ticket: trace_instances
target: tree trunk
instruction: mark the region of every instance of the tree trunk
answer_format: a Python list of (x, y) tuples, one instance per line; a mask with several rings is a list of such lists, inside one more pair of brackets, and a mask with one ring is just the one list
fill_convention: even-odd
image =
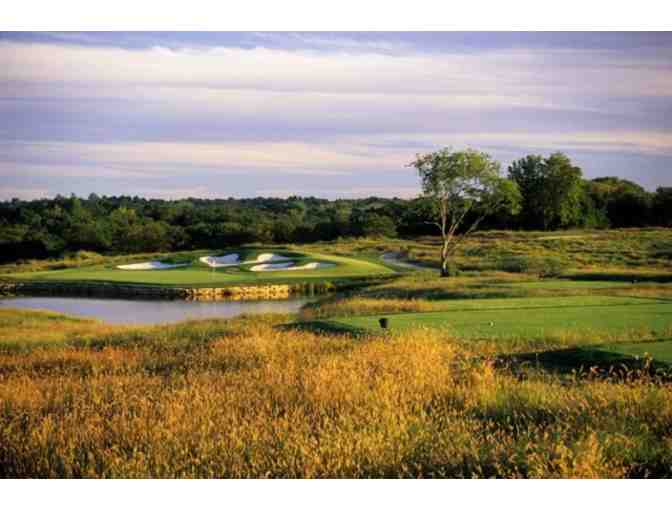
[(448, 255), (449, 239), (444, 237), (441, 252), (441, 270), (440, 277), (446, 277), (450, 276), (449, 274), (448, 265), (449, 259)]

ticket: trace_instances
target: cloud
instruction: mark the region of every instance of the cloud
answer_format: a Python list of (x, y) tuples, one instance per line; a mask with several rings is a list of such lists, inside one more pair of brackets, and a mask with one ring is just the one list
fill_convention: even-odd
[(398, 54), (415, 52), (419, 49), (417, 45), (399, 38), (372, 37), (366, 33), (364, 38), (359, 34), (352, 33), (345, 35), (337, 33), (273, 32), (254, 32), (254, 37), (265, 47), (283, 48), (306, 51), (307, 50), (334, 51), (348, 54), (355, 53), (371, 53)]
[(345, 187), (341, 188), (337, 187), (332, 187), (326, 190), (316, 186), (312, 187), (282, 188), (258, 188), (258, 196), (286, 198), (290, 196), (313, 196), (329, 198), (365, 198), (374, 196), (381, 197), (412, 198), (417, 197), (420, 193), (420, 185), (415, 186), (369, 186)]
[(259, 47), (252, 50), (226, 47), (172, 49), (160, 47), (141, 50), (101, 47), (65, 46), (0, 42), (0, 60), (5, 70), (5, 82), (63, 82), (95, 85), (102, 84), (135, 87), (142, 85), (223, 89), (247, 89), (304, 92), (347, 93), (520, 96), (545, 94), (552, 95), (608, 93), (612, 95), (669, 95), (672, 88), (672, 63), (648, 58), (634, 58), (616, 51), (546, 49), (542, 50), (511, 49), (464, 54), (456, 53), (429, 54), (415, 53), (393, 56), (370, 52), (348, 54), (282, 50)]
[(244, 173), (263, 177), (270, 174), (297, 175), (349, 175), (364, 170), (375, 171), (382, 167), (396, 166), (397, 159), (392, 151), (367, 151), (348, 144), (329, 143), (325, 144), (285, 143), (224, 143), (216, 144), (194, 143), (132, 143), (100, 144), (40, 142), (34, 143), (2, 143), (3, 153), (0, 157), (0, 175), (10, 175), (18, 172), (39, 175), (65, 175), (73, 177), (98, 176), (126, 178), (131, 177), (163, 176), (167, 177), (197, 171), (208, 171), (212, 176)]
[(533, 133), (560, 131), (592, 131), (672, 129), (672, 59), (638, 58), (613, 50), (513, 49), (460, 53), (386, 55), (372, 52), (349, 54), (258, 48), (217, 47), (174, 49), (160, 47), (136, 50), (118, 48), (29, 44), (0, 41), (0, 119), (0, 137), (6, 140), (137, 141), (218, 141), (223, 139), (276, 140), (311, 143), (324, 137), (347, 134), (476, 132), (509, 131)]
[(24, 187), (5, 186), (3, 185), (0, 189), (0, 200), (9, 200), (16, 198), (23, 200), (30, 200), (42, 198), (49, 198), (54, 196), (57, 194), (46, 188)]
[[(474, 132), (414, 135), (412, 132), (405, 135), (394, 135), (397, 137), (415, 140), (419, 148), (433, 150), (431, 147), (453, 146), (459, 148), (468, 146), (536, 150), (548, 152), (555, 151), (618, 152), (672, 156), (672, 132), (662, 131), (635, 131), (579, 132), (557, 132), (537, 133), (515, 132)], [(378, 137), (378, 144), (394, 146), (395, 137)]]
[[(44, 178), (71, 177), (84, 186), (87, 176), (119, 183), (144, 183), (136, 189), (180, 194), (211, 189), (185, 184), (182, 179), (195, 174), (231, 183), (232, 195), (245, 177), (260, 191), (321, 190), (313, 183), (303, 184), (308, 177), (332, 178), (328, 192), (351, 196), (409, 191), (413, 176), (379, 186), (362, 180), (380, 180), (380, 176), (403, 175), (414, 154), (446, 146), (470, 146), (492, 152), (504, 162), (528, 153), (560, 150), (579, 154), (633, 153), (653, 158), (672, 155), (672, 59), (666, 46), (658, 55), (648, 52), (638, 55), (617, 49), (533, 48), (514, 47), (428, 52), (407, 41), (353, 35), (313, 34), (260, 34), (248, 36), (256, 42), (250, 47), (189, 44), (145, 47), (153, 37), (133, 39), (139, 47), (125, 48), (97, 44), (91, 34), (76, 34), (68, 39), (78, 44), (26, 43), (0, 40), (0, 179), (11, 188), (23, 177)], [(287, 179), (287, 183), (264, 183), (270, 179)]]
[[(449, 133), (380, 135), (365, 138), (342, 136), (312, 143), (278, 142), (167, 143), (163, 142), (94, 144), (65, 142), (1, 143), (0, 175), (7, 179), (16, 174), (44, 177), (64, 177), (126, 179), (166, 179), (198, 173), (208, 175), (213, 179), (225, 179), (229, 176), (246, 176), (263, 181), (269, 177), (285, 176), (299, 182), (302, 176), (327, 176), (354, 179), (363, 174), (374, 176), (408, 173), (407, 166), (416, 153), (423, 153), (447, 146), (457, 148), (473, 147), (491, 152), (506, 165), (511, 160), (532, 152), (550, 153), (554, 151), (575, 152), (648, 154), (654, 156), (672, 156), (672, 133), (661, 132), (553, 133), (472, 132), (468, 133)], [(346, 191), (353, 187), (343, 186)]]

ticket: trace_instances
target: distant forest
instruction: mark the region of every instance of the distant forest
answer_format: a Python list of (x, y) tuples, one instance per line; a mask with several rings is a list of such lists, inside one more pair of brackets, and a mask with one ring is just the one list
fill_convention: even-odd
[[(308, 197), (233, 199), (201, 199), (161, 200), (127, 196), (109, 197), (92, 194), (87, 198), (58, 196), (54, 198), (26, 201), (14, 199), (0, 203), (0, 261), (54, 257), (83, 250), (111, 254), (208, 249), (218, 249), (251, 242), (272, 243), (297, 243), (332, 240), (340, 237), (389, 236), (411, 237), (438, 233), (431, 204), (427, 199), (371, 198), (330, 200)], [(519, 214), (491, 216), (481, 223), (481, 229), (554, 230), (572, 228), (610, 228), (656, 226), (672, 226), (672, 188), (659, 188), (652, 194), (634, 182), (613, 177), (584, 180), (579, 168), (575, 167), (561, 175), (544, 175), (543, 158), (529, 155), (510, 166), (508, 176), (520, 189)]]

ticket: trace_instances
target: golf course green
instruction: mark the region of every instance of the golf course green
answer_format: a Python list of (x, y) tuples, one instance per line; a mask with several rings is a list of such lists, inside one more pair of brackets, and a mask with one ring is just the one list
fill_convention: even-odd
[[(308, 252), (287, 251), (269, 248), (241, 248), (228, 251), (209, 253), (214, 256), (224, 256), (235, 253), (240, 257), (240, 264), (221, 267), (211, 267), (199, 260), (205, 253), (199, 252), (189, 255), (159, 258), (157, 262), (181, 266), (167, 269), (141, 269), (137, 270), (121, 269), (115, 264), (105, 264), (67, 269), (7, 274), (7, 278), (20, 281), (75, 282), (88, 282), (153, 285), (162, 286), (190, 286), (197, 287), (274, 283), (290, 283), (341, 280), (390, 275), (396, 274), (394, 270), (381, 263), (356, 258)], [(258, 268), (263, 263), (254, 259), (262, 254), (272, 254), (290, 260), (294, 265), (302, 267), (313, 264), (318, 267), (312, 269), (292, 269), (279, 267), (271, 271)]]

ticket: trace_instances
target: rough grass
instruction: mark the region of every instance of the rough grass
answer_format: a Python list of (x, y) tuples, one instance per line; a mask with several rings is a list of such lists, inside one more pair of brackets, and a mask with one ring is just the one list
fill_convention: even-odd
[[(208, 321), (161, 328), (90, 332), (90, 341), (0, 355), (0, 475), (7, 477), (585, 477), (669, 476), (672, 459), (672, 389), (645, 375), (628, 380), (565, 378), (531, 370), (526, 378), (498, 368), (490, 356), (475, 357), (451, 337), (428, 330), (416, 330), (385, 338), (356, 338), (276, 328), (277, 318), (212, 323)], [(70, 326), (67, 318), (55, 322), (46, 314), (27, 314), (57, 329)]]
[[(532, 261), (557, 261), (569, 274), (598, 271), (604, 274), (625, 274), (629, 278), (638, 273), (652, 277), (669, 274), (672, 269), (670, 250), (672, 243), (672, 228), (644, 228), (639, 229), (586, 230), (557, 232), (491, 231), (478, 232), (463, 240), (456, 251), (453, 261), (457, 269), (468, 272), (501, 271), (511, 258), (528, 258)], [(435, 236), (411, 240), (399, 239), (368, 239), (346, 240), (330, 243), (318, 243), (319, 251), (344, 255), (354, 253), (382, 255), (385, 251), (397, 251), (402, 253), (411, 261), (420, 262), (428, 266), (438, 268), (439, 264), (440, 240)], [(532, 267), (533, 274), (538, 268)]]

